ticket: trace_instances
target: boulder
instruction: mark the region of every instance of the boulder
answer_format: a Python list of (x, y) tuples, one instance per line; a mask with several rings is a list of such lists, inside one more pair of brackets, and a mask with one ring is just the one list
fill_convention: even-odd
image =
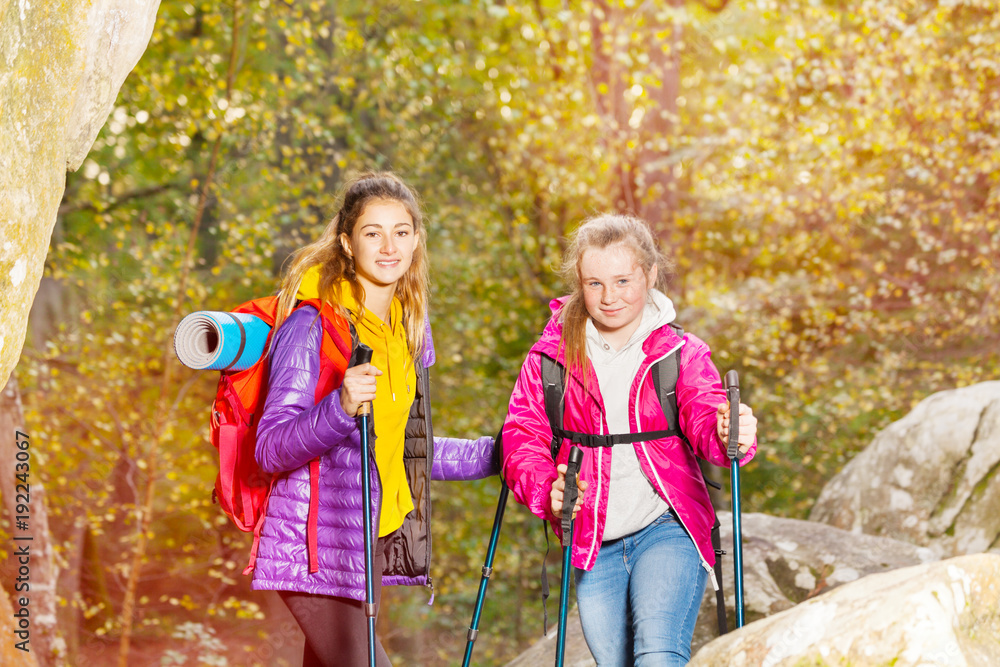
[[(577, 608), (574, 603), (567, 612), (567, 631), (564, 655), (564, 667), (596, 667), (596, 662), (591, 654), (584, 638)], [(504, 667), (549, 667), (554, 664), (556, 650), (558, 626), (551, 629), (545, 636)], [(571, 592), (571, 596), (575, 596), (575, 592)], [(558, 615), (554, 620), (558, 623)]]
[(984, 552), (997, 546), (1000, 534), (1000, 382), (989, 382), (934, 394), (920, 402), (910, 413), (881, 432), (866, 449), (853, 458), (823, 489), (809, 518), (857, 533), (890, 537), (930, 548), (941, 557)]
[(941, 665), (960, 667), (995, 667), (1000, 661), (1000, 555), (978, 554), (909, 567), (880, 574), (873, 574), (806, 601), (793, 608), (749, 624), (704, 646), (689, 663), (690, 667), (745, 666), (778, 667), (808, 665), (851, 665), (855, 667), (893, 665), (897, 667)]
[(0, 0), (0, 314), (0, 386), (4, 385), (21, 352), (30, 305), (38, 287), (52, 231), (65, 187), (66, 171), (79, 168), (112, 109), (122, 83), (147, 46), (160, 0), (53, 0), (48, 2)]
[[(935, 555), (928, 549), (891, 539), (850, 533), (821, 523), (776, 517), (753, 513), (742, 516), (745, 618), (748, 622), (788, 610), (803, 601), (865, 576), (935, 560)], [(724, 557), (724, 585), (730, 629), (735, 627), (735, 596), (732, 554), (732, 518), (729, 512), (720, 512), (723, 546), (727, 553)], [(692, 653), (718, 636), (715, 592), (709, 583), (702, 604), (692, 643)], [(568, 616), (567, 650), (564, 663), (569, 666), (588, 667), (595, 665), (583, 638), (576, 609), (572, 608)], [(507, 667), (533, 667), (553, 664), (556, 639), (556, 628), (547, 636), (509, 663)]]
[[(744, 616), (747, 623), (790, 609), (797, 604), (838, 586), (855, 581), (864, 576), (937, 560), (932, 551), (906, 542), (866, 535), (856, 534), (815, 522), (750, 513), (742, 516), (744, 586)], [(733, 575), (732, 514), (719, 511), (723, 548), (727, 553), (723, 558), (723, 574), (729, 629), (735, 628), (735, 588)], [(718, 636), (715, 589), (708, 585), (702, 604), (692, 643), (692, 653)]]

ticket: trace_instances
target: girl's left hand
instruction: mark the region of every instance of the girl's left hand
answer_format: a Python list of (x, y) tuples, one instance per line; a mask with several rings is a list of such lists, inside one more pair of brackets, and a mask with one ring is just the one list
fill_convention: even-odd
[[(745, 404), (739, 403), (739, 432), (738, 436), (739, 450), (741, 456), (746, 454), (755, 441), (757, 428), (757, 419), (753, 415), (751, 408)], [(729, 431), (729, 401), (719, 404), (717, 414), (717, 434), (724, 445), (728, 445)]]

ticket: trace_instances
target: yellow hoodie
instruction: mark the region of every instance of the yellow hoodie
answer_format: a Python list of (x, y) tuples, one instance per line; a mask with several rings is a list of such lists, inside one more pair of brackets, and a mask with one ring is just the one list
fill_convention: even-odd
[[(407, 344), (402, 305), (396, 297), (392, 300), (388, 324), (368, 310), (359, 322), (356, 318), (359, 308), (351, 293), (349, 283), (345, 280), (342, 287), (343, 305), (352, 313), (359, 340), (373, 349), (372, 364), (384, 373), (376, 379), (376, 397), (373, 403), (374, 427), (376, 436), (375, 459), (382, 487), (382, 499), (378, 533), (380, 537), (387, 535), (401, 526), (405, 517), (414, 507), (403, 464), (405, 429), (412, 403), (415, 397), (416, 377), (414, 363)], [(297, 295), (300, 300), (318, 298), (319, 265), (309, 269), (301, 281)]]

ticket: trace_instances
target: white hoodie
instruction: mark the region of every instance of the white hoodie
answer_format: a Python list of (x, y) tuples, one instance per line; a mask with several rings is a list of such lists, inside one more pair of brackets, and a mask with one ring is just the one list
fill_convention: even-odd
[[(676, 314), (672, 302), (661, 291), (650, 289), (639, 326), (624, 346), (616, 352), (603, 338), (590, 319), (586, 325), (587, 355), (596, 373), (601, 394), (603, 398), (608, 426), (612, 434), (631, 433), (628, 404), (631, 386), (644, 357), (642, 345), (651, 332), (673, 321)], [(606, 522), (602, 541), (613, 540), (636, 532), (650, 524), (670, 507), (658, 494), (641, 469), (635, 451), (636, 444), (616, 444), (612, 450), (612, 462)]]

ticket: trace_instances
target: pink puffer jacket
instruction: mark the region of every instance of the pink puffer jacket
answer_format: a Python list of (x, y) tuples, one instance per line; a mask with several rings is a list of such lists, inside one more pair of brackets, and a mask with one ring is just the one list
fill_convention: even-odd
[[(689, 333), (680, 338), (668, 324), (650, 333), (642, 347), (645, 357), (632, 383), (629, 398), (631, 432), (663, 430), (668, 428), (649, 371), (654, 363), (672, 354), (679, 354), (679, 377), (676, 388), (680, 427), (691, 443), (691, 448), (677, 436), (633, 445), (645, 475), (672, 508), (695, 543), (711, 579), (715, 556), (710, 537), (714, 516), (709, 495), (694, 454), (718, 466), (729, 467), (725, 446), (716, 435), (717, 406), (727, 400), (720, 376), (710, 358), (710, 350), (704, 342)], [(503, 430), (503, 469), (506, 482), (516, 498), (537, 516), (550, 521), (557, 536), (560, 532), (560, 522), (551, 514), (549, 497), (552, 482), (557, 478), (556, 463), (566, 463), (570, 447), (565, 439), (554, 463), (549, 448), (552, 436), (544, 405), (540, 355), (544, 354), (564, 364), (559, 345), (561, 326), (555, 314), (564, 302), (561, 298), (550, 303), (554, 313), (540, 339), (529, 352), (513, 391)], [(575, 519), (572, 565), (585, 570), (592, 569), (601, 544), (605, 524), (613, 449), (631, 445), (621, 444), (614, 447), (585, 448), (580, 478), (589, 482), (582, 509)], [(587, 388), (578, 374), (566, 373), (564, 428), (569, 431), (600, 434), (608, 433), (603, 401), (592, 370)], [(744, 466), (756, 452), (756, 442), (740, 463)]]

